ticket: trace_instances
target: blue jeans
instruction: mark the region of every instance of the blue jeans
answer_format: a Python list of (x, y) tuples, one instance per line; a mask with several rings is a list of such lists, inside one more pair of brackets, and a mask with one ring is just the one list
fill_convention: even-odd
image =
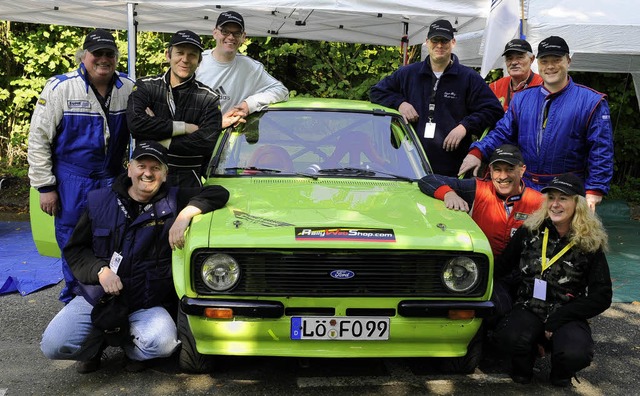
[[(76, 296), (55, 316), (44, 331), (41, 343), (41, 350), (48, 359), (87, 361), (97, 354), (103, 342), (102, 332), (92, 326), (91, 317), (92, 306), (81, 296)], [(177, 338), (177, 328), (170, 314), (162, 307), (155, 307), (148, 309), (141, 309), (129, 314), (130, 331), (133, 338), (132, 342), (123, 346), (124, 352), (129, 359), (139, 361), (170, 356), (180, 344)]]

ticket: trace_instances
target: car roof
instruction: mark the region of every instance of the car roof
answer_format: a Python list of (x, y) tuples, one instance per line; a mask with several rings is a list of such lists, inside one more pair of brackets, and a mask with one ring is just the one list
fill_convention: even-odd
[(275, 103), (268, 106), (271, 109), (311, 109), (334, 110), (374, 111), (375, 110), (380, 110), (395, 114), (399, 114), (396, 110), (366, 101), (357, 100), (341, 99), (316, 98), (304, 97), (296, 97), (284, 102)]

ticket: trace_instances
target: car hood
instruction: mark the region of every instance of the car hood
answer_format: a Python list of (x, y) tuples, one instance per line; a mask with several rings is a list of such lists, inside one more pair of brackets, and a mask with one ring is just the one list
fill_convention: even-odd
[(485, 237), (468, 214), (446, 209), (442, 202), (428, 197), (420, 192), (416, 182), (339, 178), (268, 178), (253, 177), (210, 180), (210, 184), (224, 185), (230, 192), (230, 199), (224, 208), (199, 217), (192, 225), (189, 238), (191, 247), (223, 247), (230, 248), (245, 247), (268, 248), (333, 248), (337, 247), (479, 251), (488, 252), (489, 246)]

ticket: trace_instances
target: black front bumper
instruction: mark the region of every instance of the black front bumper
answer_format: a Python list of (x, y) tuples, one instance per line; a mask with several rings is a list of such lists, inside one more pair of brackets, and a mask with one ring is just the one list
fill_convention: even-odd
[[(287, 315), (291, 312), (304, 312), (311, 316), (335, 316), (333, 307), (304, 308), (286, 307), (280, 301), (248, 300), (216, 299), (190, 298), (183, 297), (181, 301), (181, 310), (188, 315), (203, 316), (205, 308), (225, 308), (232, 309), (235, 316), (254, 318), (279, 318)], [(438, 301), (404, 300), (399, 302), (396, 310), (384, 309), (379, 309), (380, 315), (375, 314), (376, 309), (369, 308), (365, 309), (370, 312), (367, 316), (393, 316), (397, 315), (405, 317), (427, 318), (436, 317), (449, 317), (449, 310), (474, 310), (476, 318), (486, 318), (494, 312), (494, 304), (490, 301)], [(350, 312), (358, 312), (364, 309), (347, 309), (347, 317)]]

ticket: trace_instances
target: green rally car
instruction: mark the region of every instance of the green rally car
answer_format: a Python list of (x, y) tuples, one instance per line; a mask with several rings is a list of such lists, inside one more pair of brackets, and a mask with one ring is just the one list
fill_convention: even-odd
[(180, 304), (177, 324), (182, 347), (179, 358), (182, 370), (202, 373), (223, 356), (352, 357), (442, 357), (442, 365), (451, 371), (470, 372), (477, 366), (480, 355), (479, 329), (482, 321), (494, 308), (491, 302), (493, 261), (487, 238), (467, 214), (446, 209), (442, 202), (421, 194), (415, 181), (432, 171), (413, 129), (405, 123), (397, 111), (360, 101), (313, 99), (293, 99), (249, 116), (246, 123), (223, 132), (208, 167), (206, 184), (224, 185), (231, 193), (227, 206), (217, 211), (194, 218), (186, 236), (186, 247), (173, 254), (173, 277)]

